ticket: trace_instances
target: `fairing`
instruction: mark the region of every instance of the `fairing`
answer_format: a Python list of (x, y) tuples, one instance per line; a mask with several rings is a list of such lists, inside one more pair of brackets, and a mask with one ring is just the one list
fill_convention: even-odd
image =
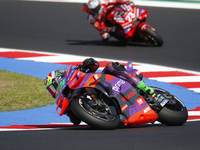
[(61, 112), (60, 113), (57, 111), (59, 115), (63, 115), (68, 107), (70, 102), (67, 98), (62, 95), (62, 93), (65, 89), (67, 86), (71, 89), (91, 88), (97, 89), (107, 96), (108, 98), (113, 99), (118, 103), (121, 115), (123, 115), (124, 120), (123, 121), (124, 125), (139, 125), (144, 123), (153, 122), (157, 119), (157, 115), (149, 106), (143, 98), (138, 92), (136, 88), (132, 87), (132, 85), (125, 81), (114, 76), (102, 73), (84, 73), (79, 70), (72, 69), (72, 65), (65, 70), (64, 77), (61, 79), (56, 79), (59, 84), (56, 95), (57, 105), (58, 105), (56, 111), (59, 107), (61, 108)]

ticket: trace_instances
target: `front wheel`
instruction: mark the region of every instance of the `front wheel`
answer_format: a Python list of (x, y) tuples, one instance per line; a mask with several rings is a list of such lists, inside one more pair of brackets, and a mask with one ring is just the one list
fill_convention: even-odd
[(146, 42), (154, 45), (155, 46), (162, 46), (163, 45), (163, 41), (161, 37), (155, 30), (156, 29), (151, 28), (147, 28), (144, 32)]
[(181, 100), (176, 97), (170, 93), (162, 89), (153, 87), (157, 93), (158, 93), (162, 94), (165, 98), (169, 100), (169, 102), (165, 105), (164, 106), (158, 114), (159, 119), (157, 120), (160, 122), (166, 125), (173, 126), (178, 126), (184, 124), (187, 120), (188, 116), (188, 112), (186, 107), (185, 106), (181, 101)]
[(73, 112), (77, 117), (85, 122), (92, 127), (98, 129), (106, 129), (104, 130), (110, 129), (114, 129), (118, 127), (119, 123), (119, 118), (116, 112), (116, 110), (114, 106), (109, 106), (109, 107), (104, 105), (104, 107), (103, 108), (99, 108), (95, 107), (96, 108), (91, 107), (84, 98), (80, 97), (77, 98), (73, 100), (72, 100), (70, 105), (71, 109)]

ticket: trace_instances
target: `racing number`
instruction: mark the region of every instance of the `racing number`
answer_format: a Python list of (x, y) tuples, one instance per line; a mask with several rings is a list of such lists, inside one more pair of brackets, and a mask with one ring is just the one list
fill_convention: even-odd
[(130, 22), (132, 22), (133, 18), (135, 18), (135, 14), (131, 12), (130, 12), (126, 15), (125, 20), (126, 20)]

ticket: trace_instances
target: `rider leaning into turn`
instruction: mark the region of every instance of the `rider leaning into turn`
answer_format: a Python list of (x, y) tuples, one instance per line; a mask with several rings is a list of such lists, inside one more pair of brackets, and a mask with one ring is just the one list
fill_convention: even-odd
[[(109, 62), (102, 71), (106, 74), (110, 74), (126, 81), (133, 85), (135, 87), (136, 87), (144, 92), (149, 95), (152, 95), (154, 91), (153, 88), (150, 87), (145, 84), (143, 80), (142, 80), (135, 74), (125, 69), (124, 65), (118, 62)], [(95, 60), (92, 58), (88, 58), (83, 61), (83, 65), (78, 65), (80, 66), (76, 68), (80, 68), (81, 71), (88, 73), (94, 73), (99, 67), (99, 63)]]
[[(144, 92), (149, 95), (153, 95), (154, 91), (154, 89), (146, 85), (142, 79), (137, 76), (137, 74), (135, 74), (125, 69), (124, 65), (123, 65), (118, 62), (109, 62), (102, 71), (106, 74), (110, 74), (126, 81), (133, 85), (133, 87), (136, 87)], [(58, 70), (51, 72), (47, 77), (45, 81), (45, 83), (46, 87), (47, 81), (49, 84), (49, 79), (51, 84), (50, 86), (48, 83), (48, 87), (47, 89), (51, 95), (51, 96), (55, 98), (56, 88), (57, 90), (57, 84), (55, 81), (55, 76), (57, 76), (57, 78), (62, 77), (62, 74), (65, 72), (62, 70)], [(83, 64), (78, 65), (75, 69), (81, 69), (79, 70), (85, 73), (95, 73), (96, 71), (99, 67), (99, 63), (95, 60), (92, 58), (88, 58), (83, 61)], [(75, 125), (76, 125), (80, 124), (81, 120), (76, 117), (73, 113), (73, 112), (69, 110), (65, 113), (69, 116), (71, 122)]]
[(99, 31), (100, 35), (101, 36), (103, 41), (107, 41), (110, 37), (109, 31), (110, 32), (114, 32), (115, 28), (116, 27), (106, 27), (105, 25), (105, 21), (107, 13), (110, 10), (117, 5), (121, 4), (125, 4), (134, 5), (134, 3), (129, 0), (89, 0), (89, 1), (86, 5), (89, 9), (90, 11), (88, 17), (88, 21)]

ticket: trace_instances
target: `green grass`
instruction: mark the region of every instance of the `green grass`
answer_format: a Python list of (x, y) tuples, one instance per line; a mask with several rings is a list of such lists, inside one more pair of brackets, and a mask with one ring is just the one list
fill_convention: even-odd
[(29, 76), (6, 71), (0, 70), (0, 112), (5, 112), (9, 111), (22, 110), (33, 108), (41, 107), (43, 106), (47, 106), (55, 103), (55, 101), (50, 95), (47, 91), (44, 84), (44, 80)]

